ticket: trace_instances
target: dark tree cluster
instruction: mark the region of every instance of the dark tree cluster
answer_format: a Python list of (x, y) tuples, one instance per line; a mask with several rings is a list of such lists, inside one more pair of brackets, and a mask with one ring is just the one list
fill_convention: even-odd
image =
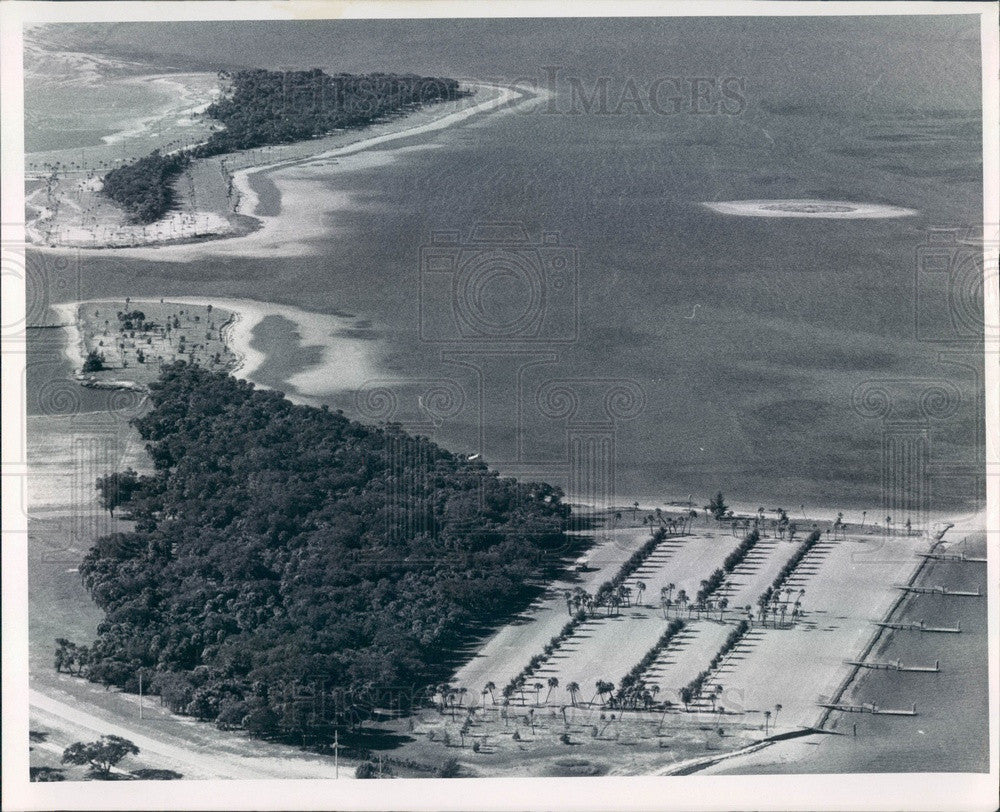
[(323, 408), (294, 405), (277, 393), (193, 365), (168, 365), (150, 388), (151, 410), (135, 422), (155, 464), (156, 474), (106, 484), (103, 490), (135, 520), (135, 530), (99, 538), (80, 566), (83, 582), (106, 616), (89, 655), (88, 677), (135, 691), (138, 677), (172, 709), (265, 737), (324, 741), (336, 726), (363, 720), (371, 709), (426, 696), (425, 688), (449, 674), (457, 656), (487, 629), (524, 609), (582, 542), (562, 532), (570, 515), (558, 489), (546, 484), (517, 482), (392, 426), (368, 427)]
[(102, 193), (124, 209), (130, 220), (137, 223), (149, 223), (158, 220), (170, 209), (173, 201), (173, 180), (189, 164), (190, 156), (184, 152), (163, 155), (155, 149), (151, 154), (111, 170), (103, 178)]
[(426, 104), (455, 99), (466, 94), (455, 79), (378, 73), (366, 75), (339, 74), (331, 77), (319, 69), (304, 71), (274, 71), (254, 69), (221, 74), (221, 78), (228, 83), (227, 93), (206, 110), (206, 114), (222, 123), (225, 128), (212, 134), (207, 143), (193, 149), (194, 157), (200, 157), (314, 138), (342, 129), (358, 128)]
[(205, 114), (225, 125), (200, 145), (163, 156), (158, 151), (106, 173), (102, 192), (123, 208), (134, 223), (151, 223), (162, 217), (172, 205), (174, 179), (192, 160), (241, 150), (300, 141), (326, 135), (340, 129), (359, 128), (428, 104), (465, 97), (456, 79), (378, 73), (366, 75), (339, 74), (331, 77), (319, 69), (304, 71), (274, 71), (255, 69), (219, 74), (227, 86), (223, 97), (208, 107)]

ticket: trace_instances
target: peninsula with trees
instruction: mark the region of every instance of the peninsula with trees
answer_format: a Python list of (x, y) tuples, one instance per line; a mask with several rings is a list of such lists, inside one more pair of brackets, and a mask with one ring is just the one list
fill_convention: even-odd
[(365, 720), (375, 708), (416, 704), (427, 697), (421, 689), (446, 679), (471, 643), (524, 609), (584, 542), (563, 532), (570, 511), (557, 488), (541, 483), (519, 482), (390, 425), (370, 428), (329, 409), (294, 405), (277, 392), (259, 390), (224, 373), (180, 362), (164, 367), (160, 380), (150, 385), (151, 410), (135, 422), (156, 467), (153, 475), (104, 477), (97, 483), (103, 506), (132, 518), (135, 529), (99, 538), (80, 565), (82, 581), (107, 617), (86, 654), (84, 672), (91, 680), (135, 691), (141, 674), (147, 688), (175, 710), (267, 738), (329, 740), (337, 726)]
[(469, 95), (455, 79), (379, 73), (363, 75), (341, 74), (330, 76), (318, 68), (304, 71), (243, 70), (218, 74), (224, 86), (223, 97), (211, 104), (204, 113), (222, 126), (203, 143), (163, 155), (157, 150), (140, 159), (124, 164), (104, 174), (102, 193), (123, 209), (132, 222), (147, 224), (160, 219), (174, 204), (173, 182), (192, 160), (238, 151), (317, 138), (341, 130), (358, 129), (420, 107)]

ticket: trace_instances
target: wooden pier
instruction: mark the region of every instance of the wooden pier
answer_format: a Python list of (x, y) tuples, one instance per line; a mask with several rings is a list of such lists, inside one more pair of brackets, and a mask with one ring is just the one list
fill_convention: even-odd
[(820, 707), (847, 713), (870, 713), (874, 715), (913, 716), (917, 716), (915, 702), (910, 710), (902, 709), (883, 709), (873, 704), (854, 705), (838, 703), (818, 703)]
[(955, 590), (949, 590), (941, 586), (925, 587), (902, 585), (895, 585), (894, 588), (907, 592), (917, 594), (933, 594), (945, 596), (972, 597), (984, 597), (978, 587), (975, 592), (971, 591)]
[(978, 557), (968, 556), (964, 553), (955, 554), (926, 552), (924, 553), (916, 553), (919, 557), (936, 560), (949, 561), (959, 561), (971, 563), (987, 563), (986, 557)]
[(940, 673), (940, 668), (939, 661), (936, 660), (934, 666), (911, 666), (903, 665), (900, 660), (894, 663), (888, 662), (871, 662), (853, 661), (850, 660), (846, 661), (847, 665), (876, 670), (889, 670), (903, 672), (936, 673)]
[(885, 628), (896, 630), (915, 631), (931, 633), (961, 633), (960, 627), (953, 628), (945, 627), (927, 627), (922, 620), (917, 623), (904, 623), (876, 622), (876, 625)]

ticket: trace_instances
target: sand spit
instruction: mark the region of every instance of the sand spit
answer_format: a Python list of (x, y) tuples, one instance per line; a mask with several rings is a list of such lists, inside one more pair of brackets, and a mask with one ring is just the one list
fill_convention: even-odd
[[(253, 150), (216, 160), (222, 169), (216, 185), (230, 181), (231, 189), (223, 203), (204, 210), (189, 207), (146, 227), (127, 225), (121, 212), (95, 194), (94, 179), (66, 180), (67, 189), (40, 188), (29, 196), (28, 205), (37, 212), (28, 225), (28, 239), (42, 251), (58, 251), (66, 247), (86, 248), (90, 252), (147, 260), (186, 261), (207, 256), (301, 256), (318, 250), (310, 243), (329, 232), (329, 214), (343, 209), (348, 203), (345, 195), (331, 195), (322, 180), (331, 173), (382, 165), (411, 150), (433, 148), (434, 144), (412, 144), (385, 150), (390, 143), (436, 133), (485, 113), (504, 114), (544, 101), (545, 93), (526, 88), (470, 83), (480, 100), (470, 106), (466, 100), (447, 103), (370, 127), (363, 132), (344, 132), (325, 138), (281, 147)], [(258, 199), (248, 177), (265, 172), (280, 192), (281, 208), (274, 216), (257, 214)], [(73, 226), (59, 222), (68, 215)]]
[[(315, 399), (341, 391), (356, 390), (370, 380), (377, 378), (382, 349), (378, 342), (350, 337), (344, 334), (355, 325), (351, 317), (306, 311), (298, 308), (243, 299), (164, 296), (164, 302), (186, 305), (211, 306), (234, 313), (235, 318), (225, 329), (226, 343), (239, 359), (232, 375), (262, 385), (254, 379), (254, 374), (266, 362), (266, 353), (252, 346), (254, 330), (266, 317), (274, 316), (293, 322), (303, 348), (318, 347), (323, 350), (319, 362), (291, 375), (286, 382), (293, 391), (286, 393), (289, 399), (297, 403), (313, 403)], [(84, 359), (83, 342), (76, 320), (76, 311), (82, 305), (108, 301), (103, 299), (54, 305), (66, 332), (66, 356), (75, 369), (81, 369)], [(131, 298), (133, 306), (161, 302), (156, 298)]]
[(721, 214), (738, 216), (778, 218), (865, 219), (882, 219), (917, 215), (917, 210), (882, 204), (839, 201), (827, 201), (815, 199), (786, 199), (784, 200), (761, 200), (706, 202), (701, 205)]

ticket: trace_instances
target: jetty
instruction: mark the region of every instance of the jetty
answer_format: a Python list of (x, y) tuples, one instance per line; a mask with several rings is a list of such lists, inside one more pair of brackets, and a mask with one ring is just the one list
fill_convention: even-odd
[(880, 708), (874, 704), (869, 704), (855, 705), (839, 703), (818, 703), (819, 706), (830, 710), (834, 710), (846, 713), (869, 713), (875, 715), (912, 716), (917, 715), (915, 702), (910, 710), (902, 709), (886, 709)]
[(925, 625), (924, 621), (920, 621), (916, 623), (906, 623), (876, 622), (876, 625), (885, 628), (896, 630), (915, 631), (933, 633), (961, 633), (960, 627), (953, 628), (945, 627), (930, 627)]
[(922, 553), (917, 553), (917, 556), (928, 559), (947, 561), (960, 561), (970, 563), (987, 563), (987, 557), (969, 556), (963, 552), (958, 554), (940, 553), (924, 552)]
[(923, 587), (919, 586), (903, 585), (894, 585), (894, 588), (903, 591), (916, 594), (933, 594), (947, 596), (972, 597), (984, 597), (978, 587), (976, 591), (950, 590), (940, 586)]
[(902, 672), (940, 673), (940, 666), (938, 659), (933, 666), (921, 666), (903, 665), (901, 661), (891, 662), (870, 662), (847, 660), (846, 664), (857, 667), (878, 670), (888, 670)]

